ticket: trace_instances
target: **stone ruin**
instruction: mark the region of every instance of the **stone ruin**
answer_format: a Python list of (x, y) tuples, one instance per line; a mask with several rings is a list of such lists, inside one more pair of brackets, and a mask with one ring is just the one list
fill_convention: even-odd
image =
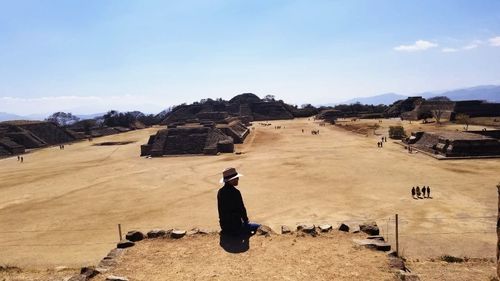
[[(221, 129), (215, 127), (215, 124), (191, 124), (179, 126), (172, 125), (165, 129), (160, 130), (154, 135), (150, 136), (148, 143), (141, 146), (141, 156), (146, 156), (159, 157), (165, 155), (202, 154), (209, 155), (215, 155), (219, 153), (230, 153), (234, 152), (234, 139), (230, 136), (226, 135)], [(246, 134), (241, 135), (238, 131), (234, 131), (234, 135), (242, 137), (241, 142)], [(233, 132), (231, 128), (226, 128), (226, 130)]]
[(343, 117), (343, 113), (341, 111), (332, 109), (326, 109), (328, 110), (323, 110), (318, 114), (316, 115), (315, 119), (323, 120), (332, 124), (335, 124), (336, 120), (339, 118)]
[(397, 101), (388, 108), (384, 113), (384, 117), (400, 117), (405, 120), (418, 120), (432, 117), (432, 110), (440, 110), (442, 113), (441, 118), (451, 120), (453, 121), (458, 114), (465, 114), (471, 117), (493, 117), (500, 116), (500, 103), (490, 103), (479, 100), (455, 101), (436, 101), (426, 100), (419, 96), (415, 97), (410, 97), (404, 100)]
[(245, 139), (248, 135), (250, 131), (243, 123), (238, 120), (234, 120), (227, 124), (217, 124), (216, 128), (222, 131), (226, 135), (231, 137), (234, 141), (234, 143), (239, 144), (243, 143)]
[(0, 123), (0, 156), (7, 156), (21, 154), (25, 152), (25, 149), (29, 149), (38, 148), (70, 142), (75, 140), (76, 138), (71, 132), (58, 126), (54, 123), (41, 121), (7, 121)]
[[(358, 224), (342, 223), (336, 227), (329, 224), (298, 224), (294, 230), (285, 225), (281, 225), (281, 234), (276, 233), (269, 226), (261, 225), (257, 230), (255, 235), (265, 237), (271, 237), (279, 235), (287, 236), (294, 240), (303, 237), (327, 237), (335, 232), (341, 232), (354, 234), (352, 241), (356, 245), (377, 251), (388, 252), (389, 266), (399, 278), (398, 280), (419, 280), (418, 276), (410, 273), (403, 259), (399, 258), (395, 252), (390, 252), (392, 247), (380, 233), (377, 223), (373, 221)], [(91, 280), (97, 276), (107, 274), (106, 280), (121, 281), (129, 280), (127, 277), (110, 275), (109, 273), (119, 264), (127, 249), (135, 246), (143, 241), (154, 239), (162, 239), (181, 240), (186, 237), (207, 236), (205, 235), (216, 236), (221, 235), (219, 231), (193, 228), (189, 231), (175, 228), (165, 229), (156, 228), (144, 233), (138, 230), (131, 230), (126, 233), (125, 237), (116, 244), (116, 248), (112, 249), (96, 266), (90, 266), (82, 267), (79, 274), (72, 276), (69, 281)]]
[(190, 105), (182, 105), (175, 107), (172, 111), (167, 114), (165, 118), (161, 123), (163, 125), (175, 124), (180, 122), (185, 123), (197, 123), (207, 121), (211, 121), (217, 123), (230, 123), (226, 120), (236, 117), (245, 123), (253, 121), (276, 120), (292, 119), (295, 117), (308, 117), (317, 113), (316, 109), (298, 109), (281, 101), (267, 100), (262, 100), (256, 95), (249, 93), (246, 93), (236, 96), (228, 101), (220, 100), (209, 100), (202, 103), (194, 103)]
[(404, 142), (420, 150), (437, 156), (446, 157), (483, 157), (487, 156), (494, 157), (500, 157), (500, 130), (495, 130), (493, 131), (480, 131), (458, 132), (447, 131), (435, 132), (418, 132), (414, 133), (408, 138)]

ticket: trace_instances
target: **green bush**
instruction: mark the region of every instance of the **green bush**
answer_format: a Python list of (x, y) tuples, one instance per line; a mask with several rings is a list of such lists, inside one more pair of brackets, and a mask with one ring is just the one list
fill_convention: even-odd
[(406, 134), (403, 127), (401, 126), (390, 126), (389, 129), (389, 137), (392, 139), (402, 139), (406, 137)]

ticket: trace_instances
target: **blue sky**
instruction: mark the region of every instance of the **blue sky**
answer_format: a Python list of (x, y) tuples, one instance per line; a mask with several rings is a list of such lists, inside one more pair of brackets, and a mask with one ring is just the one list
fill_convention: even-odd
[(78, 113), (93, 113), (112, 109), (157, 112), (171, 105), (199, 100), (203, 98), (229, 98), (242, 92), (253, 92), (260, 96), (271, 94), (293, 104), (336, 102), (356, 97), (392, 92), (411, 94), (426, 91), (451, 89), (487, 84), (500, 84), (500, 1), (405, 1), (277, 1), (51, 1), (0, 1), (0, 111), (20, 114), (47, 113), (62, 110)]

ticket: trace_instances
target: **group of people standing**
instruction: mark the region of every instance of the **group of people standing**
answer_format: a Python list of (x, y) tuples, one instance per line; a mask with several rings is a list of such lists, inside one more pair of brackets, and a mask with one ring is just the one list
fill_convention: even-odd
[(21, 163), (25, 162), (24, 161), (24, 158), (21, 156), (17, 156), (17, 161)]
[(381, 141), (379, 142), (377, 142), (378, 147), (381, 148), (383, 147), (383, 143), (386, 142), (387, 142), (387, 138), (385, 137), (381, 137)]
[[(420, 189), (419, 185), (415, 188), (416, 187), (412, 187), (411, 193), (413, 198), (415, 199), (424, 198), (431, 198), (430, 195), (431, 191), (429, 186), (424, 186)], [(421, 197), (422, 196), (424, 197)]]

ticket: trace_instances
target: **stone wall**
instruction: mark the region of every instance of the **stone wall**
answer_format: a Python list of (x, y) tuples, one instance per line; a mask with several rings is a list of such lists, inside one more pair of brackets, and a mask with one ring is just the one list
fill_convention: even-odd
[(456, 102), (454, 110), (455, 114), (465, 114), (471, 117), (496, 117), (500, 116), (500, 103), (488, 103), (484, 101), (476, 100), (472, 100), (470, 101), (460, 101)]
[(406, 140), (406, 142), (416, 148), (429, 153), (442, 155), (448, 157), (463, 157), (486, 156), (500, 156), (500, 140), (485, 136), (468, 132), (417, 132), (410, 138)]
[[(148, 143), (141, 146), (141, 156), (145, 156), (149, 155), (153, 157), (157, 157), (165, 155), (201, 154), (215, 155), (219, 152), (234, 152), (234, 142), (232, 138), (226, 135), (220, 130), (211, 126), (198, 126), (184, 126), (165, 129), (158, 131), (156, 135), (150, 136)], [(220, 147), (222, 151), (219, 150)]]

